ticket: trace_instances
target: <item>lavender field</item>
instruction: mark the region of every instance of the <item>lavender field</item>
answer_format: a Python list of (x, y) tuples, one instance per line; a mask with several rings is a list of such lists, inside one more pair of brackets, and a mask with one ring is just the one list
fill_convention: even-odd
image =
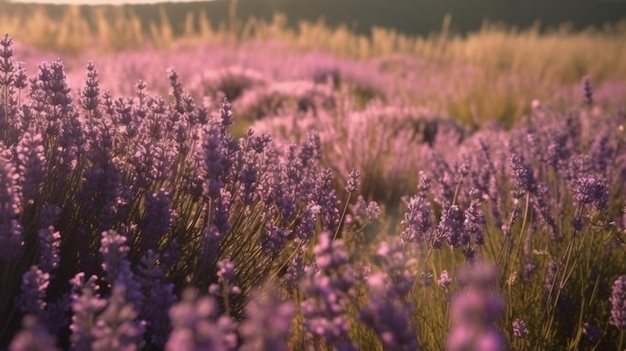
[(36, 35), (8, 33), (0, 39), (0, 350), (437, 350), (460, 351), (523, 350), (626, 350), (626, 71), (624, 30), (618, 26), (607, 32), (513, 32), (491, 27), (463, 38), (444, 33), (423, 40), (380, 30), (369, 40), (340, 29), (303, 24), (300, 33), (290, 32), (276, 23), (260, 25), (249, 38), (233, 29), (168, 39), (166, 26), (154, 27), (154, 35), (165, 41), (126, 46), (135, 39), (114, 34), (90, 38), (68, 35), (67, 42), (82, 43), (79, 50), (37, 45)]

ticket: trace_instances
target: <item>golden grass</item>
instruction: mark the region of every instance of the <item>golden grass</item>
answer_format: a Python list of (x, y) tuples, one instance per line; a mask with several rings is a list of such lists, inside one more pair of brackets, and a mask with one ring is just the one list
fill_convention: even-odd
[[(612, 81), (626, 81), (626, 20), (600, 28), (575, 31), (565, 25), (547, 32), (540, 31), (538, 26), (521, 29), (486, 23), (477, 31), (463, 36), (449, 31), (450, 17), (445, 18), (440, 33), (424, 36), (410, 36), (385, 28), (372, 28), (369, 36), (355, 34), (346, 24), (331, 28), (321, 20), (314, 22), (300, 22), (296, 28), (288, 27), (286, 15), (276, 14), (270, 22), (253, 18), (243, 21), (236, 20), (237, 1), (232, 1), (226, 20), (221, 24), (210, 23), (205, 12), (189, 12), (182, 23), (173, 23), (162, 7), (157, 20), (145, 23), (130, 7), (65, 7), (60, 16), (47, 13), (44, 7), (33, 6), (30, 12), (0, 11), (0, 33), (8, 32), (15, 40), (42, 50), (54, 51), (78, 57), (87, 48), (97, 48), (103, 53), (150, 47), (167, 50), (176, 47), (193, 47), (200, 43), (217, 43), (236, 47), (242, 43), (257, 40), (277, 40), (301, 50), (319, 49), (329, 51), (339, 56), (357, 59), (368, 59), (400, 53), (407, 54), (437, 65), (436, 74), (449, 83), (444, 84), (445, 91), (438, 92), (435, 96), (417, 95), (404, 97), (418, 105), (425, 105), (447, 113), (462, 122), (472, 125), (481, 124), (486, 120), (496, 120), (507, 124), (529, 112), (531, 101), (536, 98), (545, 99), (578, 83), (583, 76), (590, 76), (594, 85)], [(471, 67), (470, 74), (459, 74), (459, 67)]]
[(595, 80), (614, 79), (626, 79), (626, 27), (626, 21), (603, 28), (576, 32), (565, 26), (542, 34), (536, 26), (522, 30), (487, 23), (479, 31), (463, 36), (450, 33), (448, 29), (450, 18), (445, 19), (440, 34), (426, 36), (409, 36), (390, 29), (372, 28), (370, 36), (357, 35), (345, 26), (331, 27), (322, 22), (300, 22), (297, 29), (289, 28), (285, 15), (276, 14), (270, 22), (252, 18), (244, 22), (235, 20), (234, 1), (228, 20), (217, 26), (210, 24), (205, 12), (188, 13), (184, 23), (172, 24), (163, 9), (157, 22), (143, 23), (130, 7), (100, 7), (84, 9), (68, 5), (59, 19), (45, 12), (42, 6), (28, 12), (4, 11), (0, 12), (0, 32), (8, 32), (15, 40), (43, 49), (78, 55), (86, 46), (97, 45), (104, 51), (116, 51), (148, 45), (166, 49), (176, 41), (189, 42), (204, 41), (237, 43), (242, 41), (271, 39), (283, 41), (302, 49), (318, 48), (330, 51), (341, 56), (356, 58), (368, 58), (395, 53), (407, 53), (430, 60), (446, 63), (462, 62), (487, 68), (488, 79), (504, 72), (539, 75), (546, 79), (567, 83), (578, 81), (583, 75), (592, 75)]

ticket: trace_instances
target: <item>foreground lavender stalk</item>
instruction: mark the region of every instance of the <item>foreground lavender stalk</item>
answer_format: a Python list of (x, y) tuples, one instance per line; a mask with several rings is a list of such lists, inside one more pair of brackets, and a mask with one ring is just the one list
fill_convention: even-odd
[(503, 334), (497, 329), (496, 324), (504, 312), (503, 300), (495, 289), (497, 281), (497, 272), (494, 266), (477, 261), (464, 266), (459, 273), (459, 283), (463, 286), (463, 290), (453, 296), (450, 308), (450, 316), (452, 328), (448, 335), (446, 342), (446, 350), (451, 351), (501, 351), (505, 350), (506, 344)]
[(235, 350), (237, 345), (237, 337), (235, 333), (236, 323), (227, 316), (220, 315), (217, 305), (214, 298), (210, 296), (199, 296), (197, 291), (191, 290), (187, 290), (183, 293), (182, 300), (170, 309), (169, 314), (172, 324), (173, 329), (165, 346), (165, 350), (170, 351), (189, 351), (202, 350), (225, 351)]
[(619, 329), (626, 330), (626, 275), (622, 275), (616, 279), (613, 285), (612, 294), (610, 300), (612, 308), (611, 309), (611, 324), (615, 326)]
[(375, 331), (382, 343), (385, 350), (398, 351), (420, 350), (417, 343), (417, 328), (410, 318), (415, 311), (414, 305), (410, 300), (409, 293), (415, 282), (410, 270), (416, 260), (407, 258), (404, 252), (404, 246), (401, 242), (400, 237), (390, 243), (383, 242), (377, 252), (377, 258), (384, 262), (383, 271), (369, 277), (368, 282), (370, 291), (367, 306), (359, 314), (359, 320)]
[(331, 241), (331, 234), (327, 232), (322, 232), (319, 241), (315, 248), (317, 270), (311, 266), (302, 284), (302, 289), (309, 297), (300, 304), (304, 320), (303, 325), (304, 329), (310, 336), (322, 338), (325, 342), (341, 350), (355, 350), (356, 348), (349, 336), (349, 323), (347, 313), (348, 305), (354, 295), (355, 274), (348, 261), (348, 255), (343, 251), (341, 240)]
[(294, 317), (296, 310), (292, 301), (281, 301), (276, 294), (280, 293), (271, 285), (267, 285), (262, 289), (255, 290), (250, 296), (250, 300), (246, 308), (246, 320), (240, 326), (239, 331), (244, 341), (240, 349), (243, 351), (266, 350), (287, 351), (287, 343), (291, 328), (292, 318)]
[(57, 351), (55, 337), (50, 334), (38, 321), (36, 317), (32, 316), (25, 316), (22, 322), (23, 328), (14, 338), (9, 347), (9, 351), (31, 351), (35, 350), (40, 351)]

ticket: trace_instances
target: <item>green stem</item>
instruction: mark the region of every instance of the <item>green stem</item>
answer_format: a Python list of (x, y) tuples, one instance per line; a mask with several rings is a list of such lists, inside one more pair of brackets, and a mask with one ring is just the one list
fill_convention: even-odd
[(336, 239), (343, 226), (344, 221), (345, 217), (351, 198), (352, 193), (349, 193), (343, 210), (340, 221), (337, 227), (333, 236), (333, 241)]

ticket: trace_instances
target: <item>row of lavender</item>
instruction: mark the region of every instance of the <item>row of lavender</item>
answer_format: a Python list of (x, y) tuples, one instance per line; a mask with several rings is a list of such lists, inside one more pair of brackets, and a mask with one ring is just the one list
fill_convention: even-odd
[[(87, 64), (87, 78), (77, 95), (71, 94), (61, 62), (43, 63), (31, 78), (16, 63), (8, 35), (0, 43), (0, 129), (2, 133), (0, 243), (0, 348), (102, 350), (161, 349), (178, 350), (383, 349), (396, 350), (435, 349), (461, 350), (622, 348), (626, 328), (625, 221), (622, 217), (626, 173), (624, 113), (584, 107), (563, 113), (537, 103), (528, 122), (508, 132), (492, 126), (461, 137), (440, 131), (427, 140), (423, 130), (407, 136), (403, 130), (420, 116), (402, 107), (376, 102), (363, 109), (351, 102), (327, 105), (324, 99), (312, 99), (315, 109), (301, 112), (298, 122), (325, 128), (317, 133), (301, 133), (299, 144), (248, 131), (238, 140), (233, 135), (231, 105), (224, 99), (219, 106), (197, 105), (174, 71), (169, 71), (170, 99), (150, 94), (145, 83), (139, 81), (132, 96), (119, 98), (101, 90), (96, 66)], [(358, 194), (367, 179), (366, 198), (380, 198), (386, 189), (375, 189), (378, 173), (390, 167), (405, 172), (387, 177), (416, 177), (417, 192), (396, 209), (387, 201), (382, 207)], [(359, 172), (346, 169), (345, 151), (367, 156)], [(344, 172), (347, 181), (338, 181), (325, 166)], [(300, 129), (276, 128), (288, 137)], [(587, 83), (586, 101), (591, 106), (593, 95)], [(285, 126), (280, 115), (267, 120)], [(357, 129), (373, 120), (376, 128)]]

